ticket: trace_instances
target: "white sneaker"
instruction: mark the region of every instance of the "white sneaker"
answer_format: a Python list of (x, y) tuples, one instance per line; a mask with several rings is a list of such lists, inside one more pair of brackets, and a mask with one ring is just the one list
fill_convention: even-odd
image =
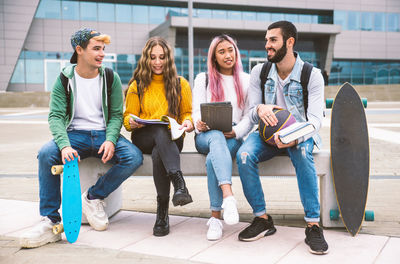
[(237, 224), (239, 221), (239, 216), (236, 204), (236, 201), (234, 197), (233, 196), (229, 196), (223, 199), (222, 209), (223, 208), (224, 209), (223, 212), (223, 218), (225, 223), (229, 225)]
[(82, 194), (82, 210), (86, 217), (91, 227), (98, 231), (102, 231), (107, 229), (108, 225), (109, 224), (108, 217), (104, 210), (104, 206), (106, 206), (104, 201), (99, 199), (89, 200), (87, 197), (88, 192), (86, 190), (86, 192)]
[(222, 222), (218, 219), (214, 217), (212, 217), (208, 220), (207, 224), (209, 227), (207, 234), (207, 239), (212, 241), (214, 240), (218, 240), (222, 237), (223, 227)]
[(56, 242), (61, 240), (61, 234), (54, 234), (52, 230), (54, 225), (58, 224), (60, 223), (54, 223), (47, 217), (42, 217), (41, 221), (37, 224), (30, 230), (24, 233), (20, 238), (20, 246), (23, 248), (32, 248), (39, 247), (48, 243)]

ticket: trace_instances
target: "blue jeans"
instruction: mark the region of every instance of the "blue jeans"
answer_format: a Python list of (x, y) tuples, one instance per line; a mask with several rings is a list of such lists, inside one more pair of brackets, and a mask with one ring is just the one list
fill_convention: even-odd
[(219, 186), (223, 184), (232, 184), (231, 178), (232, 176), (232, 160), (243, 141), (232, 138), (226, 139), (223, 133), (217, 130), (211, 130), (196, 135), (195, 140), (195, 146), (199, 153), (207, 155), (206, 160), (206, 165), (208, 184), (208, 189), (210, 200), (210, 209), (213, 211), (222, 211), (223, 194), (221, 189)]
[[(62, 164), (61, 157), (61, 153), (56, 143), (52, 140), (44, 145), (40, 150), (38, 155), (39, 167), (39, 185), (40, 207), (40, 215), (46, 216), (54, 222), (62, 220), (58, 211), (60, 207), (61, 202), (60, 179), (60, 175), (52, 175), (51, 168), (53, 165)], [(114, 166), (108, 170), (106, 174), (100, 177), (95, 184), (89, 188), (89, 192), (92, 197), (99, 199), (103, 199), (116, 189), (142, 164), (143, 158), (141, 151), (122, 136), (120, 136), (115, 147), (114, 155), (110, 161)], [(88, 157), (96, 157), (101, 158), (102, 154), (97, 153), (100, 147), (106, 139), (106, 131), (82, 131), (74, 130), (67, 133), (72, 148), (76, 150), (82, 160)]]
[(238, 151), (236, 155), (236, 160), (244, 193), (253, 210), (254, 216), (260, 216), (266, 213), (266, 206), (258, 169), (258, 163), (272, 158), (279, 153), (285, 153), (289, 155), (296, 172), (301, 201), (304, 209), (306, 222), (319, 222), (320, 218), (320, 206), (318, 198), (318, 190), (317, 177), (312, 152), (314, 143), (312, 138), (294, 147), (283, 149), (279, 149), (264, 142), (259, 135), (258, 131), (250, 134)]

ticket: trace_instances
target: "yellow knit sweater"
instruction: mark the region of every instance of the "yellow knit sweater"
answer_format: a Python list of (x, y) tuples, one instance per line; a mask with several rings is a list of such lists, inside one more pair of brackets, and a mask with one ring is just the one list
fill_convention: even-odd
[[(160, 119), (162, 115), (168, 115), (168, 103), (166, 97), (164, 86), (163, 76), (153, 74), (151, 84), (145, 91), (142, 99), (142, 105), (140, 105), (139, 98), (137, 94), (137, 86), (136, 81), (132, 82), (128, 90), (126, 98), (126, 109), (124, 113), (124, 126), (128, 132), (132, 130), (129, 124), (130, 114), (133, 114), (143, 119)], [(180, 105), (180, 114), (178, 123), (182, 124), (183, 121), (187, 119), (192, 121), (192, 97), (190, 85), (186, 79), (180, 76), (180, 80), (182, 99)]]

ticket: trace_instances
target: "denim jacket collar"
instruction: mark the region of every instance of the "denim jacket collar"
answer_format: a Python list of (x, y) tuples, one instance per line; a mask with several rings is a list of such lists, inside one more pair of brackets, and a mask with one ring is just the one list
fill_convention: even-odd
[[(293, 81), (300, 83), (301, 73), (302, 67), (304, 63), (301, 59), (299, 54), (296, 52), (294, 52), (294, 54), (296, 58), (295, 64), (292, 71), (290, 75), (290, 80)], [(278, 79), (278, 75), (276, 65), (274, 62), (271, 67), (270, 71), (268, 75), (267, 80), (271, 80), (275, 83), (277, 83)]]

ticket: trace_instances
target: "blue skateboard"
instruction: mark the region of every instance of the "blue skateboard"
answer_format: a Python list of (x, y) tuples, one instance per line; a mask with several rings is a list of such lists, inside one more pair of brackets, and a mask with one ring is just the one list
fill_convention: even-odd
[(60, 233), (64, 231), (68, 242), (73, 243), (77, 240), (81, 226), (82, 210), (81, 191), (79, 173), (78, 163), (78, 159), (76, 158), (70, 162), (66, 161), (65, 165), (60, 165), (52, 166), (52, 174), (57, 175), (63, 173), (62, 203), (62, 224), (53, 227), (53, 231), (55, 234)]

